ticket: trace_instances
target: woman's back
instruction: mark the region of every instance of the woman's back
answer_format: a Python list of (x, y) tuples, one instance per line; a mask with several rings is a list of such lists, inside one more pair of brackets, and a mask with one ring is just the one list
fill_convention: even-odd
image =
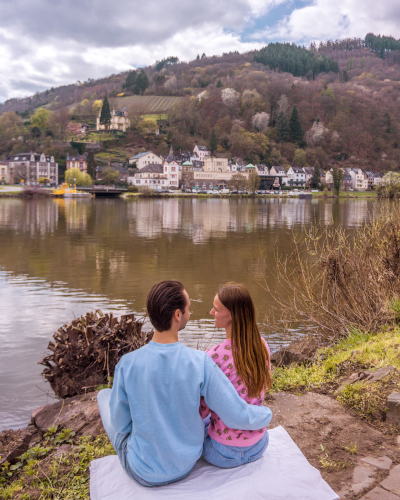
[[(203, 419), (211, 413), (210, 424), (208, 429), (208, 433), (212, 439), (228, 446), (251, 446), (260, 440), (265, 435), (265, 428), (254, 431), (248, 431), (228, 428), (217, 414), (207, 407), (204, 399), (201, 399), (200, 412)], [(245, 385), (235, 366), (232, 350), (232, 339), (225, 339), (222, 343), (210, 348), (207, 353), (211, 358), (229, 379), (242, 399), (243, 399), (249, 404), (261, 406), (263, 401), (265, 391), (263, 390), (254, 397), (250, 397), (248, 393), (248, 389)], [(269, 353), (269, 347), (263, 338), (262, 340)]]

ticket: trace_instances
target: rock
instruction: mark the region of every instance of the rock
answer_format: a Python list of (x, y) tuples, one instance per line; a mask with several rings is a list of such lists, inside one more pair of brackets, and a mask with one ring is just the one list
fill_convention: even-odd
[[(376, 382), (381, 380), (397, 370), (392, 366), (386, 366), (388, 367), (383, 367), (376, 370), (361, 371), (356, 373), (352, 373), (349, 377), (343, 380), (341, 385), (337, 391), (341, 391), (346, 385), (361, 381)], [(382, 415), (377, 412), (374, 418), (382, 419)]]
[(385, 456), (383, 456), (378, 458), (374, 457), (367, 457), (361, 458), (361, 461), (367, 463), (376, 467), (380, 469), (387, 470), (391, 469), (392, 461), (389, 457)]
[(36, 408), (31, 414), (31, 420), (33, 423), (34, 419), (38, 413), (46, 407), (47, 406), (43, 406)]
[(397, 440), (396, 441), (398, 446), (400, 446), (400, 434), (398, 437), (397, 435)]
[(291, 364), (297, 364), (310, 363), (315, 352), (318, 347), (318, 343), (312, 334), (301, 340), (293, 342), (288, 346), (280, 349), (271, 355), (271, 362), (279, 366), (288, 366)]
[(361, 498), (360, 500), (400, 500), (400, 497), (385, 490), (379, 487), (376, 487), (373, 489)]
[(353, 493), (357, 495), (365, 489), (369, 487), (374, 483), (377, 470), (377, 468), (370, 465), (364, 465), (360, 466), (356, 466), (353, 472), (352, 489)]
[(396, 368), (392, 366), (385, 366), (387, 367), (382, 367), (375, 370), (369, 370), (360, 372), (364, 374), (364, 377), (360, 379), (362, 380), (376, 382), (381, 380), (391, 374), (395, 372), (396, 372)]
[[(13, 465), (17, 460), (16, 459), (28, 450), (32, 435), (32, 433), (25, 429), (21, 429), (21, 430), (13, 433), (13, 431), (7, 431), (14, 434), (14, 439), (11, 443), (11, 448), (2, 456), (0, 462), (0, 466), (6, 461)], [(12, 439), (10, 436), (5, 439)], [(4, 434), (8, 433), (6, 430)]]
[[(344, 380), (343, 381), (341, 387), (340, 385), (339, 391), (349, 384), (352, 384), (359, 381), (377, 382), (383, 379), (392, 373), (396, 372), (396, 368), (392, 366), (385, 366), (387, 367), (382, 367), (375, 370), (365, 370), (354, 373)], [(380, 415), (377, 416), (379, 419)]]
[(389, 476), (380, 483), (382, 487), (397, 495), (400, 495), (400, 464), (392, 468), (390, 472)]
[(388, 396), (387, 401), (387, 405), (386, 420), (387, 422), (395, 425), (400, 426), (400, 392), (393, 392)]
[(61, 428), (68, 429), (72, 429), (78, 436), (87, 435), (96, 436), (105, 432), (101, 420), (97, 403), (98, 391), (82, 395), (75, 396), (44, 407), (33, 416), (33, 422), (41, 435), (45, 434), (50, 427), (57, 425)]

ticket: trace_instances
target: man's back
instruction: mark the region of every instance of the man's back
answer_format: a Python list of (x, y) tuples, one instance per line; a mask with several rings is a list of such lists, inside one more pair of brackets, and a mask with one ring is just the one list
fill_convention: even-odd
[[(118, 365), (115, 375), (113, 392), (110, 403), (111, 413), (117, 429), (121, 432), (131, 432), (128, 442), (128, 460), (130, 465), (139, 476), (150, 482), (173, 479), (182, 475), (191, 469), (201, 454), (204, 435), (204, 426), (198, 411), (201, 391), (205, 379), (204, 366), (206, 359), (205, 353), (187, 348), (180, 343), (164, 344), (150, 342), (148, 345), (123, 357)], [(124, 389), (130, 406), (124, 410), (120, 403), (125, 400)]]
[(151, 341), (148, 345), (122, 357), (116, 368), (110, 404), (111, 418), (118, 433), (129, 433), (127, 455), (130, 466), (141, 478), (149, 482), (157, 482), (168, 481), (179, 477), (191, 470), (197, 460), (201, 456), (204, 437), (204, 427), (199, 411), (200, 396), (204, 396), (207, 403), (232, 427), (248, 429), (258, 429), (268, 424), (272, 415), (269, 409), (247, 405), (237, 394), (232, 385), (206, 353), (188, 348), (179, 343), (162, 344)]

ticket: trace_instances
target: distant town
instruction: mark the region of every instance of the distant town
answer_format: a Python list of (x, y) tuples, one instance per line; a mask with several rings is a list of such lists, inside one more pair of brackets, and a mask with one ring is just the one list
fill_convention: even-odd
[[(292, 189), (334, 189), (334, 167), (327, 171), (319, 170), (314, 167), (306, 167), (274, 165), (269, 167), (264, 164), (247, 164), (240, 158), (229, 159), (214, 157), (205, 145), (195, 145), (193, 151), (174, 152), (172, 145), (168, 155), (158, 155), (150, 151), (141, 152), (129, 158), (127, 165), (112, 162), (107, 166), (96, 166), (94, 182), (102, 182), (103, 172), (112, 170), (114, 174), (113, 183), (128, 186), (134, 186), (141, 190), (163, 191), (168, 190), (182, 190), (188, 192), (239, 191), (254, 191)], [(54, 186), (58, 185), (58, 164), (53, 156), (29, 152), (6, 156), (0, 163), (0, 183), (10, 185), (23, 183), (28, 186), (43, 185)], [(371, 172), (356, 168), (340, 168), (339, 182), (341, 191), (364, 191), (373, 190), (391, 180), (390, 172), (384, 175), (378, 172)], [(66, 157), (66, 172), (76, 169), (83, 174), (88, 174), (88, 153)]]
[[(71, 137), (71, 142), (64, 142), (65, 147), (72, 146), (84, 152), (71, 155), (68, 151), (65, 162), (65, 181), (70, 185), (117, 185), (121, 188), (131, 188), (143, 192), (174, 192), (179, 190), (188, 193), (236, 193), (261, 194), (268, 191), (297, 190), (323, 190), (334, 191), (337, 195), (341, 191), (372, 191), (391, 184), (398, 184), (400, 174), (393, 172), (386, 173), (367, 171), (359, 167), (344, 167), (337, 164), (325, 170), (318, 166), (272, 165), (247, 163), (240, 157), (229, 158), (216, 154), (207, 145), (195, 144), (193, 151), (174, 151), (172, 143), (168, 154), (158, 154), (150, 150), (139, 152), (123, 161), (95, 159), (93, 150), (108, 150), (100, 138), (117, 133), (124, 133), (132, 127), (126, 106), (122, 110), (110, 109), (107, 97), (101, 105), (98, 109), (95, 130), (101, 140), (93, 142), (87, 139), (92, 131), (90, 125), (70, 122), (67, 129)], [(11, 154), (4, 157), (0, 164), (0, 184), (55, 187), (60, 184), (59, 165), (54, 155), (32, 152)], [(156, 121), (149, 120), (155, 125), (146, 130), (147, 134), (157, 136), (161, 134)], [(104, 108), (106, 108), (108, 117), (104, 119)]]

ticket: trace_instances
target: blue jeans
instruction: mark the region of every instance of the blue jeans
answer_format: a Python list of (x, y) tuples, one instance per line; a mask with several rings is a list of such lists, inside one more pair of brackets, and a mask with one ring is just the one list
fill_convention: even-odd
[(211, 438), (208, 433), (209, 422), (208, 424), (204, 418), (205, 428), (205, 436), (202, 457), (211, 464), (221, 468), (232, 468), (240, 466), (244, 464), (258, 460), (263, 454), (268, 446), (269, 440), (268, 430), (258, 442), (251, 446), (246, 447), (228, 446), (220, 443)]
[(103, 389), (98, 393), (97, 400), (101, 419), (105, 430), (111, 442), (123, 468), (129, 477), (135, 480), (141, 485), (149, 487), (162, 486), (179, 481), (188, 476), (191, 471), (178, 478), (168, 481), (156, 483), (146, 481), (137, 475), (130, 466), (127, 457), (127, 443), (130, 433), (126, 434), (119, 433), (114, 427), (112, 423), (111, 418), (109, 403), (111, 395), (111, 389)]

